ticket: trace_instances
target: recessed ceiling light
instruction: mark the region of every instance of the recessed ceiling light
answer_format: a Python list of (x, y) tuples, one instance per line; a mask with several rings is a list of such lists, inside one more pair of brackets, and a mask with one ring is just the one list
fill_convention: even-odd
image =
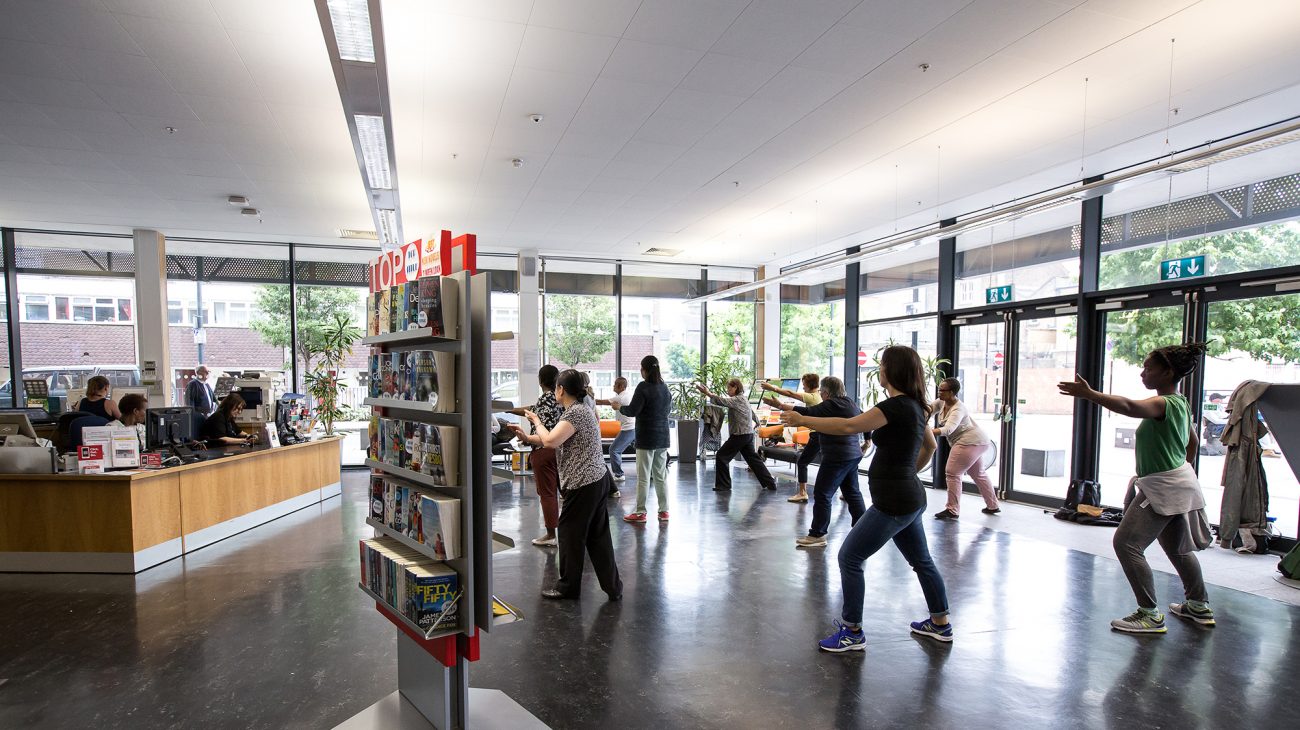
[(349, 229), (337, 229), (338, 237), (346, 239), (369, 240), (378, 240), (379, 237), (377, 232), (373, 230)]
[(512, 166), (516, 168), (520, 168), (524, 166), (524, 161), (520, 158), (513, 158), (511, 161)]
[(534, 123), (540, 123), (544, 120), (544, 116), (541, 114), (528, 114), (528, 119)]
[(226, 199), (229, 205), (242, 207), (248, 205), (249, 201), (248, 197), (240, 195), (231, 195)]
[(923, 73), (928, 71), (932, 66), (928, 63), (922, 63), (917, 66)]
[(383, 117), (374, 115), (359, 115), (354, 115), (360, 145), (370, 188), (375, 189), (391, 189), (392, 185), (386, 134)]
[(675, 249), (655, 247), (651, 247), (643, 251), (644, 255), (666, 257), (673, 257), (678, 255), (683, 251), (680, 249)]

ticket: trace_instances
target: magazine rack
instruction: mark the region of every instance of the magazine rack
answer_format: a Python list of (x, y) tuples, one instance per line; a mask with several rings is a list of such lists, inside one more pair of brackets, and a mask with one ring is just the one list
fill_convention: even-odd
[[(386, 352), (429, 350), (455, 353), (455, 412), (434, 412), (428, 404), (381, 397), (363, 401), (385, 417), (459, 427), (460, 485), (441, 486), (425, 475), (371, 459), (366, 465), (390, 479), (460, 499), (461, 558), (440, 561), (457, 572), (460, 592), (457, 625), (450, 629), (425, 631), (359, 583), (360, 589), (376, 601), (376, 610), (397, 628), (398, 690), (339, 726), (343, 728), (435, 728), (447, 730), (468, 727), (546, 727), (511, 699), (496, 690), (470, 690), (468, 665), (479, 658), (479, 631), (521, 620), (517, 611), (493, 619), (492, 554), (513, 547), (513, 540), (491, 532), (491, 488), (494, 480), (489, 439), (491, 411), (490, 378), (490, 289), (488, 275), (459, 272), (448, 277), (458, 281), (458, 338), (433, 337), (429, 328), (365, 337), (361, 343), (381, 347)], [(407, 538), (376, 520), (366, 520), (378, 535), (385, 535), (436, 560), (432, 547)]]

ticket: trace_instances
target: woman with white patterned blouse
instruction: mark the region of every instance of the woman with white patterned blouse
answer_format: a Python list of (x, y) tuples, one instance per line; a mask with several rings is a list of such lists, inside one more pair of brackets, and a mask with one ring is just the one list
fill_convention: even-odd
[(612, 483), (603, 455), (598, 421), (594, 412), (582, 402), (586, 392), (581, 373), (575, 370), (567, 370), (559, 374), (554, 396), (564, 410), (558, 422), (550, 429), (537, 414), (530, 411), (524, 412), (537, 431), (528, 435), (519, 426), (510, 426), (519, 438), (534, 445), (556, 449), (562, 505), (558, 522), (559, 578), (554, 588), (542, 591), (543, 597), (553, 599), (579, 598), (585, 557), (589, 555), (601, 587), (612, 601), (622, 597), (622, 584), (614, 558), (606, 499)]

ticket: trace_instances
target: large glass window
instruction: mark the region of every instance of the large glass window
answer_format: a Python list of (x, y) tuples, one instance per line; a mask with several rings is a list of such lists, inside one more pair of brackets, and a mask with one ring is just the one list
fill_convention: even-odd
[(670, 381), (692, 379), (700, 363), (701, 305), (688, 303), (687, 299), (700, 295), (700, 271), (699, 267), (629, 264), (623, 266), (622, 291), (623, 328), (621, 338), (622, 373), (629, 381), (630, 388), (640, 381), (640, 360), (651, 354), (659, 359), (663, 376)]
[(489, 271), (491, 286), (490, 293), (491, 327), (492, 333), (510, 333), (510, 339), (494, 338), (491, 344), (491, 385), (493, 389), (493, 399), (519, 403), (519, 311), (518, 278), (515, 257), (484, 257), (479, 260), (480, 271)]
[(615, 370), (616, 304), (614, 296), (614, 265), (544, 259), (542, 285), (544, 292), (543, 325), (545, 350), (544, 361), (562, 369), (574, 368), (588, 373), (599, 399), (611, 394)]
[[(253, 371), (268, 374), (276, 381), (276, 394), (295, 390), (290, 376), (293, 358), (291, 351), (288, 245), (224, 244), (218, 248), (206, 243), (168, 240), (166, 246), (169, 344), (174, 392), (177, 403), (183, 403), (185, 388), (200, 363), (211, 370), (210, 381), (220, 397), (225, 391), (223, 377)], [(245, 317), (231, 317), (232, 307), (247, 313)]]
[(860, 262), (859, 293), (859, 317), (864, 320), (888, 319), (935, 312), (938, 308), (938, 277), (937, 238), (931, 238), (897, 247), (871, 255)]
[[(1074, 293), (1078, 291), (1079, 270), (1080, 202), (1072, 203), (1037, 212), (1015, 220), (957, 236), (956, 247), (954, 304), (958, 309), (1011, 301), (1025, 301)], [(1010, 299), (989, 299), (988, 289), (1011, 286)]]
[[(707, 331), (706, 346), (708, 361), (725, 360), (731, 363), (732, 372), (748, 380), (754, 378), (756, 361), (756, 339), (755, 334), (757, 293), (747, 292), (727, 299), (708, 302), (706, 306)], [(740, 283), (748, 283), (754, 280), (753, 270), (744, 269), (729, 269), (722, 267), (708, 267), (707, 289), (711, 292), (725, 289)]]
[(16, 233), (16, 255), (19, 295), (23, 320), (20, 325), (23, 369), (21, 380), (42, 381), (51, 398), (51, 408), (65, 407), (69, 390), (81, 389), (92, 375), (103, 374), (116, 386), (139, 386), (136, 334), (132, 317), (135, 263), (131, 238), (28, 233)]
[[(931, 373), (937, 372), (937, 321), (933, 316), (879, 323), (864, 323), (859, 328), (859, 345), (858, 362), (866, 363), (858, 367), (860, 405), (864, 410), (874, 406), (884, 395), (878, 379), (879, 352), (887, 346), (896, 344), (910, 346), (916, 350)], [(865, 454), (861, 464), (862, 468), (868, 467), (874, 451), (873, 447)]]
[(786, 378), (795, 377), (807, 372), (844, 377), (843, 351), (844, 347), (844, 305), (845, 289), (844, 268), (837, 269), (801, 276), (781, 285), (780, 330), (780, 362), (779, 375)]
[(1100, 283), (1101, 288), (1119, 288), (1159, 282), (1170, 277), (1169, 262), (1176, 262), (1178, 279), (1300, 265), (1300, 174), (1295, 171), (1298, 144), (1293, 143), (1246, 156), (1182, 172), (1105, 196)]

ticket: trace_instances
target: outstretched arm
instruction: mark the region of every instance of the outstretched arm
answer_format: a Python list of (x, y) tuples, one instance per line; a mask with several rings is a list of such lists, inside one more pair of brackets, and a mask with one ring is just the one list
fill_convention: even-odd
[(1061, 394), (1093, 402), (1117, 414), (1136, 418), (1160, 420), (1165, 417), (1165, 401), (1163, 395), (1140, 400), (1135, 400), (1121, 396), (1099, 392), (1092, 388), (1080, 375), (1076, 374), (1074, 381), (1063, 381), (1057, 384)]
[(784, 423), (794, 426), (804, 426), (821, 433), (831, 435), (848, 435), (869, 432), (887, 425), (887, 418), (879, 408), (872, 408), (866, 412), (850, 418), (821, 417), (805, 416), (796, 410), (783, 412), (780, 417)]

